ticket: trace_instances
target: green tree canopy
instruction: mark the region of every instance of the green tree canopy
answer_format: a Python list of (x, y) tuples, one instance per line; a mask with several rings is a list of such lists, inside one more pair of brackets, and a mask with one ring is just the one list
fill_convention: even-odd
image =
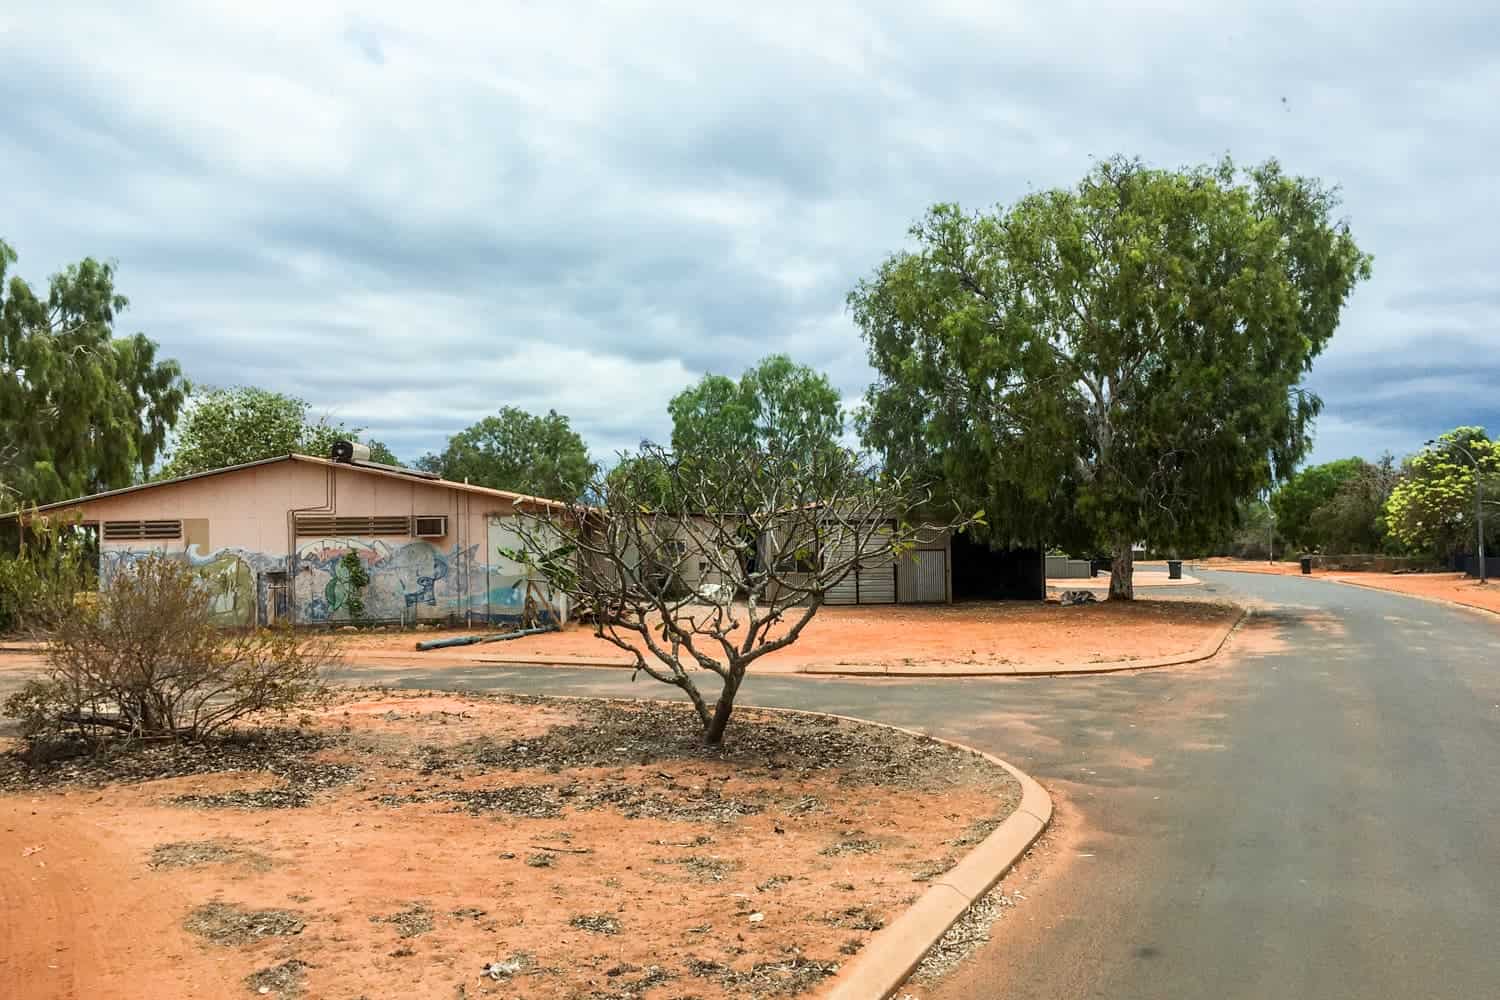
[(162, 475), (170, 478), (297, 452), (326, 458), (334, 441), (357, 439), (360, 429), (312, 416), (310, 404), (297, 397), (252, 386), (213, 388), (194, 396), (183, 417)]
[(382, 442), (372, 438), (365, 442), (370, 451), (370, 461), (395, 466), (401, 466), (402, 464), (393, 452)]
[(1196, 548), (1222, 536), (1235, 522), (1237, 502), (1257, 494), (1304, 456), (1320, 401), (1299, 383), (1333, 334), (1346, 299), (1371, 266), (1343, 222), (1336, 221), (1337, 195), (1316, 181), (1287, 176), (1274, 161), (1242, 173), (1227, 159), (1216, 166), (1168, 172), (1118, 157), (1101, 163), (1073, 189), (1037, 192), (992, 213), (967, 215), (953, 205), (937, 205), (912, 230), (916, 248), (893, 255), (849, 299), (878, 375), (860, 418), (861, 435), (895, 467), (933, 470), (961, 505), (986, 509), (992, 530), (1023, 541), (1108, 547), (1116, 554), (1111, 595), (1132, 597), (1130, 544), (1143, 538), (1159, 549)]
[(0, 509), (24, 500), (42, 503), (133, 484), (153, 465), (189, 390), (176, 361), (157, 358), (157, 345), (141, 333), (116, 338), (113, 324), (129, 303), (114, 287), (114, 266), (88, 258), (51, 277), (45, 297), (37, 294), (20, 276), (6, 276), (18, 257), (9, 245), (0, 240)]
[(1392, 490), (1385, 506), (1385, 522), (1391, 534), (1409, 547), (1441, 555), (1461, 549), (1470, 550), (1475, 546), (1476, 465), (1463, 451), (1478, 459), (1478, 472), (1484, 476), (1484, 495), (1489, 501), (1486, 512), (1486, 547), (1500, 541), (1500, 443), (1489, 439), (1483, 427), (1465, 426), (1444, 433), (1432, 446), (1407, 458), (1403, 478)]
[(807, 454), (837, 446), (844, 427), (839, 395), (825, 375), (782, 354), (772, 354), (744, 373), (737, 382), (727, 376), (708, 374), (673, 398), (667, 407), (673, 422), (672, 447), (679, 460), (690, 460), (696, 454), (726, 454), (785, 449), (787, 454)]
[(424, 456), (417, 465), (451, 480), (465, 480), (473, 484), (531, 495), (569, 501), (577, 499), (596, 471), (583, 440), (571, 427), (568, 418), (551, 409), (544, 417), (534, 415), (515, 407), (505, 406), (494, 416), (486, 417), (450, 438), (442, 454)]
[(1308, 549), (1321, 548), (1320, 539), (1313, 530), (1315, 512), (1333, 500), (1343, 486), (1364, 474), (1367, 464), (1362, 458), (1347, 458), (1305, 468), (1292, 475), (1273, 493), (1271, 501), (1279, 532), (1294, 546)]
[(1356, 473), (1341, 482), (1331, 498), (1312, 511), (1308, 527), (1314, 546), (1327, 554), (1372, 553), (1401, 550), (1400, 542), (1389, 537), (1385, 517), (1385, 506), (1401, 475), (1393, 456), (1386, 454), (1377, 464), (1360, 460)]

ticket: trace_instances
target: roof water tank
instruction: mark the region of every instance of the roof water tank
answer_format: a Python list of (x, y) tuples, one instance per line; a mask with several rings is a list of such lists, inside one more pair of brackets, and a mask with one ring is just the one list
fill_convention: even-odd
[(370, 458), (370, 449), (366, 445), (356, 442), (345, 440), (338, 440), (333, 443), (330, 450), (330, 457), (332, 461), (341, 463), (368, 462)]

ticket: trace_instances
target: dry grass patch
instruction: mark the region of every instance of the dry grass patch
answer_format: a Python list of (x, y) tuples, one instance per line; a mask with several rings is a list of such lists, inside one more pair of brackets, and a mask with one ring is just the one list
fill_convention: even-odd
[(242, 865), (254, 870), (263, 871), (271, 867), (273, 861), (265, 854), (251, 849), (242, 842), (232, 839), (178, 842), (158, 844), (152, 850), (147, 866), (156, 870), (169, 870), (198, 867), (213, 864), (233, 864)]
[(185, 918), (183, 926), (189, 932), (213, 944), (225, 946), (236, 946), (251, 943), (265, 937), (297, 935), (306, 927), (300, 914), (293, 911), (280, 909), (249, 909), (236, 904), (212, 902), (194, 908)]
[(297, 959), (291, 959), (277, 965), (256, 971), (245, 978), (245, 985), (253, 992), (259, 995), (274, 995), (282, 997), (292, 997), (301, 994), (303, 980), (308, 964)]

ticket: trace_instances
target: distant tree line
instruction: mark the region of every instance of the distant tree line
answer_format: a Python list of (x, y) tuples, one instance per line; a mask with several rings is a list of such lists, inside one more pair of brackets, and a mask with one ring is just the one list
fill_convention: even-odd
[(1451, 430), (1399, 463), (1389, 452), (1373, 463), (1360, 458), (1347, 458), (1308, 467), (1294, 473), (1262, 499), (1240, 503), (1238, 528), (1215, 547), (1216, 552), (1266, 559), (1272, 552), (1294, 556), (1304, 553), (1413, 555), (1442, 560), (1456, 553), (1471, 553), (1477, 546), (1477, 503), (1482, 492), (1489, 515), (1485, 519), (1486, 547), (1500, 547), (1500, 457), (1500, 443), (1489, 438), (1483, 427), (1465, 426)]

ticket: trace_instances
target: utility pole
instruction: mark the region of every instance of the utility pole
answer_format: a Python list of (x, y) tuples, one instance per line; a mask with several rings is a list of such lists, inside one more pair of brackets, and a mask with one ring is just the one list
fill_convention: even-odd
[[(1469, 459), (1474, 466), (1475, 478), (1475, 513), (1477, 538), (1478, 580), (1481, 585), (1487, 584), (1487, 571), (1485, 550), (1483, 482), (1483, 470), (1479, 461), (1467, 448), (1455, 441), (1445, 442), (1444, 446), (1456, 449)], [(1438, 443), (1434, 440), (1429, 440), (1426, 444), (1430, 447)]]

